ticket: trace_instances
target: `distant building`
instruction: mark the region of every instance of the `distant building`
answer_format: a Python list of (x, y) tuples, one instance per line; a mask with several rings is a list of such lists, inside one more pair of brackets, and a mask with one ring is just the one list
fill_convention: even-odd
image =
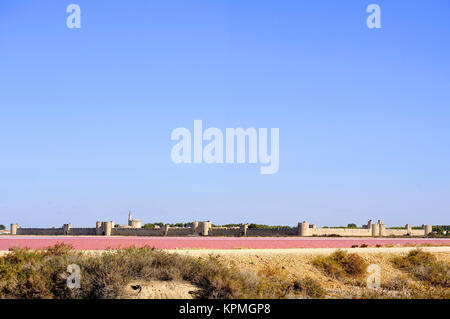
[(132, 228), (141, 228), (142, 226), (141, 220), (137, 219), (133, 219), (132, 217), (132, 213), (130, 210), (128, 217), (128, 226), (130, 226)]

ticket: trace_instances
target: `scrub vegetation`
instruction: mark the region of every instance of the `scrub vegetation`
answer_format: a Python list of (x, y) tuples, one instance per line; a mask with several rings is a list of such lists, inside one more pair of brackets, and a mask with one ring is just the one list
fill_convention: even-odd
[[(338, 250), (329, 255), (281, 255), (274, 250), (273, 254), (261, 255), (257, 254), (217, 255), (200, 254), (196, 256), (156, 250), (151, 248), (130, 248), (94, 253), (76, 251), (69, 246), (59, 244), (44, 250), (15, 249), (0, 257), (0, 298), (83, 298), (87, 299), (100, 298), (144, 298), (156, 295), (148, 292), (157, 291), (159, 296), (170, 295), (159, 293), (163, 286), (175, 298), (261, 299), (272, 298), (400, 298), (404, 299), (421, 298), (450, 298), (449, 275), (449, 256), (444, 253), (438, 254), (439, 258), (432, 254), (418, 249), (397, 255), (377, 253), (356, 254)], [(67, 287), (67, 265), (77, 264), (81, 270), (81, 289), (71, 289)], [(368, 288), (366, 282), (368, 277), (367, 266), (375, 263), (381, 267), (381, 288)], [(141, 288), (147, 292), (139, 295)]]

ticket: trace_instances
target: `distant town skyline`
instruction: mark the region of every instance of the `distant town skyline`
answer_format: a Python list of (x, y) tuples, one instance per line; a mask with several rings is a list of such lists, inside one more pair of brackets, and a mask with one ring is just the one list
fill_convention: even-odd
[[(66, 26), (68, 1), (0, 1), (0, 224), (16, 223), (24, 227), (59, 227), (68, 221), (79, 227), (94, 225), (97, 220), (111, 220), (124, 223), (129, 210), (144, 223), (159, 222), (171, 223), (210, 220), (215, 224), (246, 223), (293, 225), (305, 220), (320, 226), (363, 224), (370, 219), (381, 219), (388, 225), (450, 224), (450, 19), (450, 2), (441, 0), (393, 1), (242, 1), (108, 1), (73, 0), (81, 9), (81, 29)], [(171, 132), (178, 127), (193, 129), (193, 120), (202, 120), (204, 127), (214, 127), (225, 132), (226, 128), (279, 128), (279, 168), (276, 174), (262, 175), (258, 164), (175, 164), (171, 158)], [(381, 7), (382, 28), (368, 29), (366, 6), (374, 2)]]

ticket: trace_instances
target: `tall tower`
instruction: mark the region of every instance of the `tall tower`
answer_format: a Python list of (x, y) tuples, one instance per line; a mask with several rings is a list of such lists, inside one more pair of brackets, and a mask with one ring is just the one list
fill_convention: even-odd
[(128, 225), (131, 226), (132, 220), (132, 213), (130, 209), (128, 216)]

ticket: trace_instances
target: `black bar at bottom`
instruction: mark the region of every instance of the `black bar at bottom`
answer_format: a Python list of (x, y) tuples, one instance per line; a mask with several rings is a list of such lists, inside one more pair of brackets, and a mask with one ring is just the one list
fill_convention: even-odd
[(141, 318), (256, 318), (294, 318), (310, 317), (315, 315), (319, 317), (344, 315), (354, 317), (371, 313), (377, 313), (382, 316), (387, 310), (391, 316), (394, 310), (403, 316), (416, 314), (425, 309), (433, 309), (433, 313), (445, 313), (450, 304), (449, 300), (0, 300), (0, 308), (3, 313), (10, 311), (20, 312), (21, 316), (32, 315), (45, 312), (45, 316), (65, 317), (69, 315), (83, 317), (87, 314), (104, 318), (108, 316), (124, 316), (124, 319)]

